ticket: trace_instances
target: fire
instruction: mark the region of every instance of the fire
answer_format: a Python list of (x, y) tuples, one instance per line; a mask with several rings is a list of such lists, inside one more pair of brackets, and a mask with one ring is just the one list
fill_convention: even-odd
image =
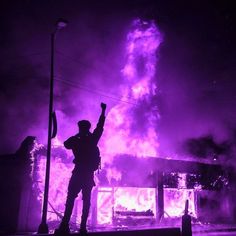
[[(156, 124), (158, 120), (158, 114), (153, 115), (153, 111), (147, 109), (148, 106), (142, 110), (140, 114), (134, 113), (142, 104), (145, 101), (148, 105), (155, 94), (155, 90), (152, 88), (156, 88), (154, 81), (155, 77), (157, 60), (156, 55), (158, 48), (162, 41), (162, 37), (157, 27), (153, 21), (148, 22), (138, 19), (133, 22), (131, 31), (127, 34), (126, 49), (126, 54), (127, 60), (121, 72), (123, 76), (125, 84), (122, 88), (123, 99), (125, 100), (128, 95), (137, 106), (126, 104), (118, 104), (111, 109), (107, 117), (104, 142), (102, 146), (103, 149), (106, 154), (106, 161), (110, 162), (115, 154), (128, 154), (139, 157), (145, 157), (150, 156), (157, 157), (159, 144), (158, 141), (158, 136), (156, 132)], [(145, 120), (145, 124), (137, 122), (140, 117)], [(145, 126), (146, 128), (139, 131), (140, 126)]]
[[(145, 99), (149, 102), (153, 95), (153, 81), (155, 74), (157, 60), (156, 55), (157, 50), (162, 40), (161, 35), (154, 22), (147, 22), (139, 20), (134, 20), (131, 31), (127, 34), (126, 53), (127, 60), (121, 72), (123, 76), (125, 84), (122, 91), (123, 97), (130, 96), (138, 106)], [(130, 154), (137, 157), (154, 156), (158, 156), (158, 137), (155, 128), (156, 119), (153, 116), (152, 112), (147, 110), (143, 112), (140, 116), (145, 115), (146, 129), (144, 132), (133, 132), (134, 129), (138, 129), (133, 122), (138, 118), (134, 116), (133, 112), (136, 108), (129, 104), (123, 104), (115, 105), (110, 111), (107, 117), (106, 126), (102, 147), (103, 158), (103, 162), (111, 162), (113, 157), (120, 153)], [(65, 163), (60, 157), (56, 156), (52, 158), (51, 169), (51, 179), (49, 201), (54, 205), (58, 212), (63, 212), (68, 183), (71, 173), (72, 164)], [(39, 165), (39, 169), (38, 176), (39, 176), (38, 185), (41, 191), (41, 200), (42, 198), (45, 169), (45, 160), (42, 156), (38, 161)], [(117, 180), (121, 179), (121, 174), (115, 169), (108, 169), (108, 180), (112, 177)], [(50, 209), (49, 219), (54, 221), (57, 216), (53, 209)], [(53, 141), (54, 147), (63, 145), (58, 138)]]
[[(98, 187), (97, 210), (98, 208), (97, 217), (97, 223), (100, 225), (110, 225), (118, 218), (122, 218), (122, 213), (128, 212), (132, 215), (133, 212), (134, 218), (138, 218), (135, 213), (140, 213), (144, 218), (146, 212), (150, 212), (149, 218), (154, 219), (156, 216), (156, 203), (155, 201), (156, 195), (155, 189), (151, 188), (145, 188), (123, 187), (109, 187), (103, 188), (105, 187)], [(129, 215), (128, 218), (132, 218)]]
[[(71, 176), (71, 172), (73, 167), (72, 159), (70, 160), (64, 156), (64, 158), (59, 156), (55, 156), (55, 155), (51, 158), (50, 181), (49, 192), (48, 221), (54, 221), (58, 220), (58, 216), (64, 212), (67, 191), (69, 180)], [(37, 169), (36, 171), (37, 181), (36, 183), (39, 190), (39, 194), (38, 198), (42, 201), (44, 188), (45, 179), (46, 159), (46, 155), (37, 154)]]
[(125, 188), (115, 188), (114, 190), (115, 198), (115, 202), (114, 206), (115, 210), (124, 210), (144, 212), (150, 210), (152, 211), (154, 215), (156, 214), (155, 197), (155, 189), (151, 188), (135, 188), (127, 187)]
[(164, 197), (165, 215), (166, 213), (165, 217), (181, 217), (184, 213), (185, 201), (188, 200), (189, 200), (189, 214), (196, 218), (197, 214), (196, 216), (195, 199), (195, 191), (192, 189), (164, 189)]
[[(157, 86), (155, 81), (157, 58), (157, 52), (162, 40), (162, 36), (154, 21), (144, 21), (137, 19), (133, 23), (130, 31), (127, 36), (126, 47), (125, 46), (126, 61), (121, 72), (124, 83), (122, 87), (122, 100), (126, 102), (128, 97), (133, 103), (119, 103), (110, 110), (107, 116), (104, 133), (100, 147), (102, 155), (102, 162), (111, 163), (114, 157), (119, 154), (126, 154), (138, 157), (158, 157), (158, 135), (156, 131), (156, 125), (158, 121), (159, 115), (153, 108), (152, 99), (155, 95)], [(98, 195), (98, 209), (102, 212), (98, 213), (98, 220), (101, 224), (106, 223), (111, 223), (112, 219), (112, 209), (111, 205), (104, 208), (104, 202), (109, 202), (109, 204), (113, 204), (115, 209), (124, 209), (139, 211), (146, 211), (151, 210), (155, 216), (156, 212), (155, 199), (155, 189), (117, 188), (112, 190), (115, 197), (115, 202), (112, 201), (110, 190), (112, 188), (106, 188), (103, 194)], [(73, 166), (72, 159), (68, 159), (69, 154), (65, 151), (62, 158), (58, 153), (52, 153), (50, 180), (48, 221), (58, 220), (58, 216), (64, 211), (64, 206), (66, 198), (68, 183)], [(43, 198), (45, 167), (45, 158), (41, 155), (38, 159), (38, 177), (37, 184), (40, 191), (40, 200)], [(114, 168), (107, 168), (107, 178), (110, 182), (112, 178), (118, 181), (121, 179), (121, 173)], [(53, 141), (54, 148), (62, 146), (62, 142), (58, 138)]]

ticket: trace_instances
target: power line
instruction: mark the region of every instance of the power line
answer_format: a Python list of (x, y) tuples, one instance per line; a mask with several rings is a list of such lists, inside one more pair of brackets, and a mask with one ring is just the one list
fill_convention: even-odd
[[(81, 66), (81, 65), (86, 67), (89, 68), (93, 69), (93, 70), (101, 72), (102, 71), (99, 71), (96, 67), (91, 65), (91, 64), (84, 63), (79, 60), (74, 58), (70, 56), (68, 56), (61, 52), (57, 50), (56, 53), (57, 53), (64, 57), (66, 60), (74, 62), (76, 64)], [(79, 85), (80, 87), (84, 87), (86, 89), (90, 89), (85, 87), (87, 86), (85, 86), (80, 84), (80, 85), (73, 82), (73, 81), (65, 80), (72, 84)], [(126, 97), (126, 98), (132, 100), (136, 100), (130, 97)], [(103, 93), (103, 94), (107, 92), (105, 92), (100, 90), (99, 92)], [(63, 82), (65, 81), (64, 79)], [(107, 74), (106, 72), (105, 74)], [(134, 104), (133, 102), (132, 104)], [(62, 68), (63, 70), (63, 67)]]
[(117, 101), (122, 102), (136, 106), (137, 104), (138, 103), (133, 103), (129, 101), (120, 99), (120, 98), (112, 96), (107, 95), (103, 93), (93, 90), (81, 85), (75, 83), (67, 80), (57, 79), (55, 77), (55, 80), (63, 83), (74, 88), (80, 89), (91, 93), (95, 94), (112, 99)]

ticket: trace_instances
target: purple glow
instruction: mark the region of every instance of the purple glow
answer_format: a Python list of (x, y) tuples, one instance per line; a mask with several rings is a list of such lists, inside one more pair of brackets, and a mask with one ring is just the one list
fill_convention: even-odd
[(110, 187), (100, 187), (98, 192), (97, 203), (97, 207), (98, 211), (97, 212), (97, 216), (98, 224), (105, 225), (111, 225), (112, 223), (112, 218), (113, 212), (112, 214), (113, 209), (114, 201), (112, 197), (112, 188)]
[[(123, 77), (124, 83), (122, 90), (122, 100), (132, 100), (133, 104), (125, 103), (119, 103), (111, 108), (107, 116), (103, 138), (100, 144), (102, 156), (102, 164), (106, 163), (111, 163), (115, 155), (120, 154), (128, 154), (139, 157), (158, 156), (158, 136), (156, 132), (156, 124), (158, 120), (158, 115), (150, 102), (155, 94), (156, 86), (153, 80), (155, 76), (157, 59), (156, 54), (162, 39), (161, 35), (153, 21), (147, 22), (139, 20), (135, 20), (130, 31), (127, 36), (126, 49), (126, 62), (121, 72)], [(58, 214), (63, 213), (67, 190), (68, 183), (73, 165), (71, 160), (66, 159), (73, 154), (67, 151), (67, 157), (61, 157), (54, 155), (51, 161), (51, 178), (49, 200), (48, 220), (53, 221), (58, 220)], [(115, 208), (124, 207), (127, 209), (135, 209), (139, 211), (144, 211), (151, 209), (155, 216), (156, 213), (155, 207), (155, 189), (122, 188), (116, 188), (114, 194), (115, 202), (113, 203)], [(98, 195), (98, 221), (100, 224), (111, 223), (111, 218), (110, 205), (103, 209), (103, 199), (110, 198), (109, 194), (106, 192)], [(45, 159), (42, 155), (38, 160), (38, 177), (38, 187), (41, 193), (39, 198), (42, 200), (43, 187), (45, 170)], [(109, 183), (112, 178), (117, 180), (121, 179), (121, 173), (114, 168), (107, 168), (107, 176)], [(53, 141), (54, 146), (62, 146), (62, 142), (60, 136)], [(143, 103), (148, 105), (143, 108), (141, 113), (137, 112), (140, 107)], [(141, 118), (144, 122), (135, 122)]]
[(197, 217), (196, 212), (195, 193), (196, 192), (192, 189), (164, 189), (164, 201), (165, 217), (181, 217), (184, 213), (185, 201), (188, 200), (189, 200), (189, 214), (194, 217)]
[[(121, 103), (113, 107), (108, 114), (107, 118), (104, 142), (102, 146), (106, 161), (110, 162), (115, 155), (120, 154), (128, 154), (139, 157), (153, 156), (154, 157), (158, 156), (158, 149), (159, 145), (158, 140), (158, 136), (156, 132), (156, 124), (158, 120), (158, 114), (147, 107), (142, 109), (141, 113), (135, 115), (134, 113), (143, 102), (149, 103), (151, 99), (155, 94), (156, 85), (153, 81), (156, 70), (156, 64), (157, 60), (156, 55), (159, 46), (162, 40), (161, 35), (153, 21), (145, 22), (138, 19), (133, 22), (132, 29), (127, 35), (126, 50), (126, 62), (121, 72), (125, 81), (125, 84), (122, 88), (123, 100), (127, 100), (127, 96), (134, 104), (129, 104)], [(135, 121), (142, 117), (145, 123), (141, 126), (145, 126), (145, 130), (139, 131), (140, 125)]]
[[(50, 35), (55, 29), (56, 14), (60, 13), (69, 20), (70, 25), (58, 33), (55, 42), (55, 58), (54, 108), (57, 114), (58, 128), (57, 136), (52, 141), (49, 199), (47, 220), (50, 230), (57, 227), (64, 212), (68, 185), (71, 176), (73, 153), (64, 149), (63, 143), (67, 138), (78, 132), (77, 122), (82, 119), (88, 120), (92, 123), (91, 131), (95, 128), (100, 112), (100, 103), (104, 101), (107, 105), (106, 121), (103, 135), (99, 143), (102, 161), (100, 173), (95, 173), (96, 186), (93, 190), (88, 226), (90, 231), (98, 223), (98, 230), (118, 228), (114, 218), (121, 218), (127, 221), (120, 228), (132, 228), (125, 214), (116, 215), (115, 211), (131, 212), (131, 218), (137, 220), (132, 212), (144, 212), (152, 209), (155, 227), (161, 227), (157, 219), (164, 209), (160, 223), (179, 227), (184, 210), (185, 201), (189, 199), (189, 213), (196, 224), (207, 227), (212, 223), (236, 222), (234, 195), (236, 191), (236, 117), (235, 70), (234, 63), (235, 15), (230, 4), (205, 2), (197, 5), (175, 2), (170, 5), (153, 1), (102, 1), (95, 5), (88, 1), (77, 1), (78, 5), (56, 0), (54, 5), (32, 1), (25, 1), (25, 3), (9, 4), (5, 1), (2, 14), (2, 55), (4, 59), (1, 66), (1, 115), (2, 153), (14, 154), (6, 157), (17, 157), (16, 164), (17, 171), (2, 171), (12, 176), (14, 189), (18, 191), (14, 179), (23, 184), (21, 193), (15, 197), (15, 203), (20, 203), (17, 225), (22, 232), (36, 231), (40, 222), (45, 178), (47, 133), (48, 129), (48, 107), (50, 75), (50, 58), (51, 54)], [(27, 157), (27, 169), (19, 164), (18, 145), (28, 134), (37, 137), (38, 142)], [(78, 194), (70, 221), (72, 230), (78, 228), (80, 222), (82, 198)], [(130, 20), (134, 14), (144, 16), (145, 19)], [(164, 184), (164, 203), (162, 206), (162, 184)], [(7, 190), (11, 190), (8, 182), (3, 178)], [(148, 221), (145, 227), (150, 228), (152, 223)], [(18, 170), (23, 173), (18, 179)], [(137, 223), (133, 228), (138, 229)]]
[(115, 201), (114, 206), (115, 210), (120, 210), (120, 211), (124, 210), (135, 211), (146, 211), (150, 210), (154, 213), (154, 217), (156, 215), (155, 196), (155, 189), (153, 188), (137, 188), (127, 187), (123, 188), (119, 187), (121, 188), (114, 188), (114, 195)]
[(113, 221), (113, 217), (116, 217), (117, 212), (130, 212), (135, 214), (137, 212), (145, 212), (149, 211), (153, 213), (152, 219), (156, 217), (156, 193), (154, 188), (138, 188), (124, 187), (120, 187), (110, 188), (112, 187), (103, 188), (99, 187), (98, 189), (97, 210), (98, 208), (97, 217), (97, 223), (100, 225), (105, 225), (103, 224), (111, 225)]
[[(62, 214), (64, 211), (68, 185), (69, 180), (71, 176), (71, 172), (73, 167), (73, 163), (68, 162), (68, 163), (63, 162), (61, 158), (59, 157), (53, 157), (51, 160), (51, 173), (50, 171), (51, 178), (49, 190), (49, 199), (48, 220), (51, 221), (58, 220), (58, 217), (56, 213), (58, 213)], [(46, 160), (45, 156), (40, 156), (42, 157), (38, 157), (38, 178), (38, 187), (40, 190), (39, 200), (43, 200), (44, 180), (46, 164)], [(56, 212), (54, 210), (55, 208)]]

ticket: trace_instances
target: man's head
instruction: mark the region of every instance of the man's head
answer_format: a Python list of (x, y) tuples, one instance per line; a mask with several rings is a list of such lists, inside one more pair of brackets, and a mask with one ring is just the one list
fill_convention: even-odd
[(91, 127), (91, 123), (87, 120), (81, 120), (78, 122), (79, 132), (82, 133), (88, 133)]

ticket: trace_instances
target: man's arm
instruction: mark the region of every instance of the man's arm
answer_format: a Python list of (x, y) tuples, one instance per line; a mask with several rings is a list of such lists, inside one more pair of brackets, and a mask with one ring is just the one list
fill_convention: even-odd
[(101, 110), (102, 108), (101, 114), (99, 118), (99, 120), (95, 129), (93, 133), (94, 137), (96, 138), (96, 142), (98, 142), (102, 134), (105, 121), (105, 117), (106, 105), (105, 103), (101, 103)]
[(67, 149), (71, 149), (75, 146), (77, 138), (75, 136), (71, 136), (73, 137), (68, 138), (64, 143), (65, 148)]

